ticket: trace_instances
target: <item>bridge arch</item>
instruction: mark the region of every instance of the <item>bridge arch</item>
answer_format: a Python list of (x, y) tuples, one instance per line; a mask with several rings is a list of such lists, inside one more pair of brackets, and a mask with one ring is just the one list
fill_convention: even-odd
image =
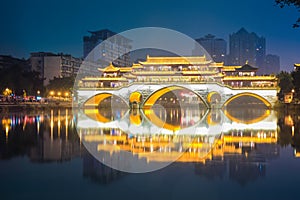
[(166, 122), (159, 118), (155, 113), (153, 109), (144, 109), (144, 114), (146, 117), (146, 118), (150, 120), (152, 124), (154, 124), (158, 127), (168, 129), (166, 130), (177, 131), (181, 129), (180, 125), (173, 125)]
[(209, 111), (207, 108), (201, 115), (201, 112), (197, 114), (199, 114), (199, 118), (192, 123), (193, 124), (187, 123), (189, 124), (184, 123), (174, 124), (170, 123), (163, 119), (159, 116), (157, 114), (153, 108), (149, 108), (151, 109), (143, 109), (142, 113), (144, 120), (148, 121), (151, 124), (156, 126), (156, 127), (165, 129), (171, 131), (175, 132), (178, 131), (190, 128), (195, 127), (199, 124), (203, 122), (206, 118), (209, 112)]
[(133, 110), (131, 110), (129, 114), (130, 114), (129, 117), (130, 123), (135, 125), (136, 126), (140, 126), (142, 124), (143, 120), (143, 119), (139, 111), (140, 110), (135, 109)]
[(212, 104), (216, 104), (220, 102), (221, 102), (221, 96), (217, 91), (214, 91), (210, 92), (207, 96), (207, 102), (212, 105)]
[(271, 113), (269, 109), (265, 109), (267, 110), (264, 110), (263, 114), (255, 118), (249, 119), (240, 119), (234, 116), (230, 113), (230, 111), (225, 110), (224, 113), (227, 118), (234, 122), (247, 124), (251, 124), (259, 122), (263, 120), (268, 117)]
[(98, 94), (97, 94), (93, 96), (88, 99), (87, 99), (83, 105), (83, 107), (98, 107), (101, 102), (106, 99), (110, 97), (114, 97), (113, 96), (117, 97), (122, 100), (122, 102), (126, 104), (128, 106), (127, 100), (126, 102), (122, 97), (109, 93), (100, 93)]
[(176, 90), (180, 90), (184, 89), (189, 91), (191, 92), (201, 99), (201, 100), (205, 105), (208, 109), (209, 107), (207, 103), (203, 98), (203, 97), (194, 91), (188, 88), (182, 86), (178, 86), (174, 85), (172, 86), (170, 86), (164, 87), (155, 91), (150, 94), (144, 102), (143, 107), (144, 108), (151, 108), (160, 97), (165, 94), (172, 91)]
[(84, 114), (90, 118), (98, 122), (105, 123), (112, 121), (108, 118), (102, 115), (99, 111), (99, 109), (84, 109)]
[(272, 105), (268, 100), (261, 96), (257, 94), (248, 92), (242, 92), (244, 93), (240, 93), (233, 96), (228, 99), (223, 105), (223, 107), (225, 107), (231, 102), (236, 99), (240, 97), (246, 96), (250, 96), (255, 98), (259, 100), (267, 106), (267, 108), (271, 108), (272, 106)]

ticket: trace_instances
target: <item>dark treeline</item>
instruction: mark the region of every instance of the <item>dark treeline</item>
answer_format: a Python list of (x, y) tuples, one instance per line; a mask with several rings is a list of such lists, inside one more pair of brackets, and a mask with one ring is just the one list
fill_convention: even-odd
[(26, 92), (26, 95), (30, 95), (35, 96), (39, 90), (42, 96), (47, 96), (50, 90), (65, 92), (71, 92), (73, 88), (75, 77), (67, 77), (59, 78), (55, 77), (48, 82), (50, 83), (46, 86), (43, 86), (43, 80), (41, 77), (39, 72), (33, 71), (25, 71), (23, 66), (19, 65), (15, 65), (8, 68), (0, 69), (0, 93), (3, 94), (3, 92), (7, 87), (11, 90), (14, 95), (21, 96)]
[(280, 88), (279, 94), (279, 98), (283, 98), (283, 97), (285, 93), (294, 92), (294, 98), (297, 102), (298, 101), (300, 100), (300, 70), (297, 70), (290, 73), (289, 72), (281, 71), (277, 76), (278, 80), (278, 84)]
[(59, 78), (55, 77), (49, 81), (49, 83), (46, 87), (45, 95), (47, 95), (51, 92), (50, 91), (70, 92), (70, 93), (72, 92), (75, 80), (75, 76), (70, 76), (72, 77), (65, 77)]
[(43, 81), (40, 77), (39, 73), (35, 71), (27, 71), (23, 70), (24, 68), (20, 65), (15, 65), (13, 66), (8, 68), (0, 69), (0, 88), (1, 94), (7, 88), (11, 89), (14, 94), (17, 95), (23, 95), (23, 90), (25, 90), (28, 95), (36, 95), (37, 91), (44, 91), (43, 82)]

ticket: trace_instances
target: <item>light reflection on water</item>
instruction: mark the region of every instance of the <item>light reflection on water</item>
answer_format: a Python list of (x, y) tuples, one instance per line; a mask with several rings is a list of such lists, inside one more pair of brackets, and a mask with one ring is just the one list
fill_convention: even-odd
[(228, 154), (243, 154), (243, 149), (254, 149), (259, 144), (276, 144), (278, 139), (276, 115), (273, 111), (261, 109), (242, 109), (236, 110), (232, 109), (223, 111), (218, 109), (214, 110), (187, 108), (163, 108), (159, 107), (154, 109), (123, 111), (118, 110), (88, 109), (78, 113), (77, 129), (84, 145), (93, 156), (108, 166), (126, 172), (146, 172), (156, 170), (166, 166), (173, 162), (199, 162), (204, 163), (217, 157), (223, 157)]
[[(252, 109), (219, 111), (221, 110), (204, 111), (168, 109), (162, 111), (158, 110), (151, 112), (134, 110), (130, 112), (126, 110), (103, 110), (99, 111), (89, 110), (85, 114), (81, 112), (73, 114), (71, 110), (65, 109), (35, 112), (29, 113), (1, 113), (0, 157), (1, 161), (0, 167), (4, 180), (9, 180), (15, 170), (4, 167), (9, 163), (17, 159), (20, 166), (29, 164), (17, 158), (21, 157), (28, 158), (30, 162), (40, 165), (44, 163), (56, 163), (60, 165), (65, 165), (70, 162), (74, 163), (77, 158), (81, 160), (82, 171), (78, 172), (88, 179), (98, 183), (110, 183), (120, 181), (127, 177), (132, 175), (115, 170), (105, 166), (88, 153), (81, 141), (85, 139), (85, 135), (78, 136), (75, 126), (83, 120), (82, 127), (77, 128), (79, 132), (91, 133), (95, 135), (99, 133), (109, 136), (124, 136), (122, 142), (113, 140), (107, 140), (107, 144), (115, 145), (129, 152), (136, 154), (142, 152), (157, 152), (156, 156), (149, 156), (148, 159), (162, 162), (164, 158), (158, 156), (161, 148), (169, 149), (173, 152), (187, 150), (185, 154), (181, 154), (175, 163), (155, 173), (167, 176), (176, 176), (177, 170), (182, 169), (181, 173), (192, 169), (194, 176), (190, 177), (191, 181), (196, 177), (201, 177), (212, 181), (211, 184), (218, 180), (222, 180), (226, 182), (235, 182), (242, 186), (246, 186), (253, 182), (259, 184), (263, 179), (268, 180), (268, 171), (281, 181), (286, 179), (278, 175), (292, 163), (299, 167), (300, 138), (298, 114), (280, 114), (270, 110)], [(176, 137), (168, 133), (180, 133), (185, 134), (184, 130), (194, 126), (198, 126), (203, 134), (198, 134), (186, 148), (177, 144), (182, 144), (182, 138)], [(222, 124), (221, 132), (213, 135), (214, 140), (210, 139), (208, 128)], [(151, 130), (158, 130), (166, 134), (155, 136), (147, 137)], [(138, 126), (143, 134), (138, 135), (130, 134), (130, 130), (135, 130)], [(156, 143), (164, 139), (169, 141), (171, 137), (174, 145), (171, 147), (162, 142)], [(296, 181), (300, 174), (292, 170), (286, 174), (293, 173)], [(134, 148), (128, 148), (131, 139), (134, 138)], [(151, 129), (152, 125), (161, 129)], [(46, 172), (39, 172), (40, 177)], [(292, 180), (291, 182), (285, 184), (296, 184)], [(162, 121), (154, 121), (160, 117)], [(199, 151), (205, 149), (200, 156)], [(230, 186), (231, 190), (237, 186)], [(103, 129), (98, 127), (103, 125)]]

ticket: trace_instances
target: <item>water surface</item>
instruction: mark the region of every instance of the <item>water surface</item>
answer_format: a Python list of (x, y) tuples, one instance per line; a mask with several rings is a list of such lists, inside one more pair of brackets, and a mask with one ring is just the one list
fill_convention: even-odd
[[(203, 111), (167, 109), (163, 111), (154, 111), (155, 116), (162, 119), (162, 123), (144, 113), (128, 113), (122, 110), (104, 111), (99, 112), (106, 122), (102, 122), (93, 115), (87, 115), (83, 112), (73, 114), (71, 110), (62, 109), (57, 110), (11, 113), (1, 113), (0, 157), (1, 199), (81, 199), (85, 198), (118, 199), (186, 199), (190, 198), (209, 199), (298, 199), (297, 189), (300, 183), (300, 153), (299, 114), (286, 114), (258, 109), (244, 110), (211, 111), (207, 113)], [(97, 133), (91, 129), (80, 127), (87, 132), (104, 135), (119, 134), (130, 134), (130, 129), (122, 129), (126, 121), (128, 127), (160, 127), (166, 133), (183, 130), (195, 126), (208, 128), (222, 124), (222, 131), (214, 135), (215, 141), (211, 143), (207, 134), (196, 136), (197, 140), (202, 144), (214, 144), (212, 151), (204, 150), (199, 154), (192, 154), (195, 148), (199, 150), (199, 145), (185, 148), (187, 152), (184, 157), (162, 169), (153, 172), (137, 174), (127, 173), (109, 168), (94, 158), (83, 144), (86, 135), (77, 134), (76, 125), (82, 119), (94, 121), (100, 124), (107, 124), (105, 128), (97, 127)], [(138, 148), (127, 148), (128, 153), (142, 149), (151, 155), (151, 148)], [(109, 123), (116, 125), (121, 123), (121, 128), (109, 128)], [(179, 151), (179, 146), (174, 145), (170, 151)], [(159, 153), (159, 148), (152, 151)], [(135, 137), (141, 137), (148, 138), (144, 135)]]

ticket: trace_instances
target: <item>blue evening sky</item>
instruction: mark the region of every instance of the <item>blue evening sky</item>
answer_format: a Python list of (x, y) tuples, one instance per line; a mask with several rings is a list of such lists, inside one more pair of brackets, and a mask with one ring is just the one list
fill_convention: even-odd
[(87, 34), (87, 30), (97, 30), (107, 28), (118, 33), (133, 28), (150, 26), (170, 28), (181, 32), (193, 38), (198, 38), (210, 33), (229, 41), (229, 34), (237, 31), (242, 27), (249, 31), (265, 37), (267, 41), (267, 53), (280, 55), (281, 59), (281, 66), (283, 70), (292, 70), (293, 63), (300, 62), (300, 28), (293, 30), (292, 25), (297, 19), (299, 14), (294, 7), (281, 9), (274, 4), (274, 0), (175, 0), (171, 1), (167, 0), (126, 0), (122, 1), (112, 0), (73, 1), (59, 0), (44, 1), (38, 0), (1, 0), (0, 9), (1, 28), (0, 33), (0, 54), (9, 54), (18, 57), (28, 58), (30, 52), (39, 51), (61, 52), (68, 53), (78, 57), (82, 57), (82, 37)]

